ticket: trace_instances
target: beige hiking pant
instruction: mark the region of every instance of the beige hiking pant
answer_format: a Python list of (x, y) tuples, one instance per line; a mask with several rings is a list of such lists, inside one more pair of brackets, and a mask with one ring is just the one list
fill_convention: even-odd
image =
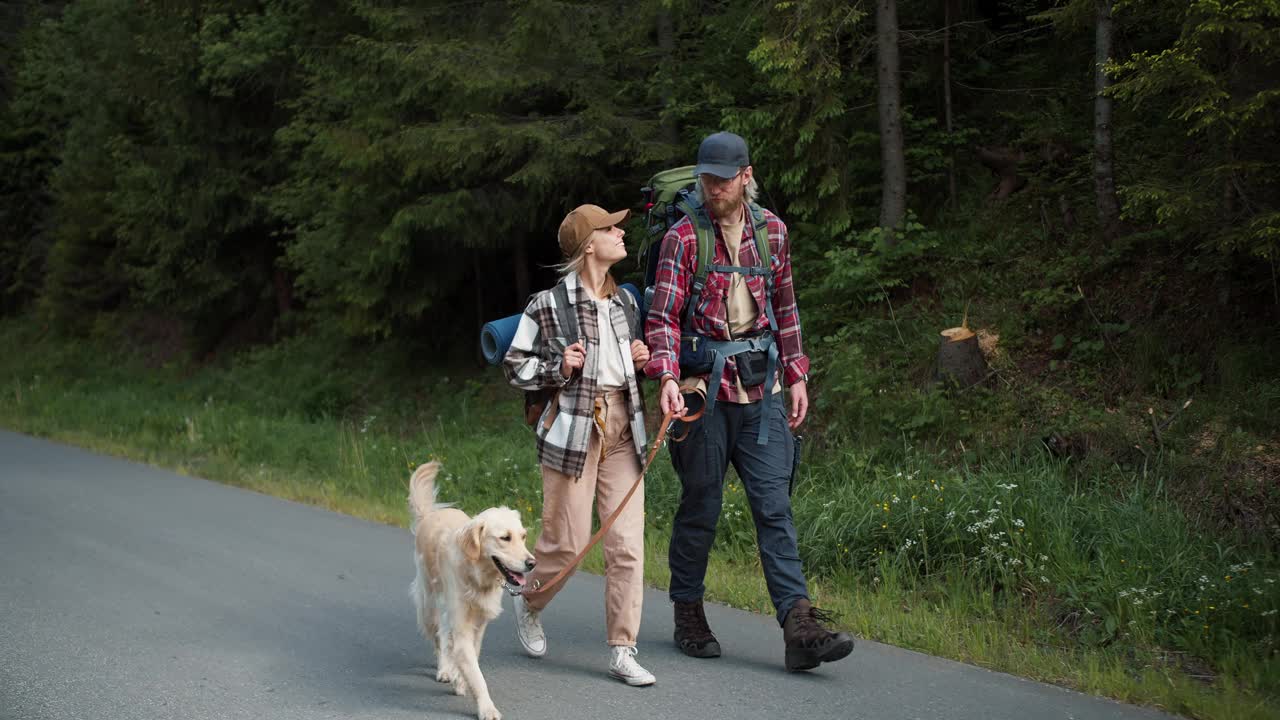
[[(592, 433), (583, 475), (577, 479), (543, 466), (543, 527), (534, 549), (537, 565), (529, 580), (535, 587), (551, 579), (585, 548), (592, 534), (592, 505), (594, 500), (598, 516), (603, 520), (613, 513), (639, 475), (641, 467), (634, 448), (625, 391), (615, 391), (600, 397), (596, 403), (597, 430)], [(642, 483), (602, 541), (605, 564), (605, 607), (608, 645), (634, 646), (640, 625), (644, 585), (644, 488)], [(567, 583), (567, 579), (558, 585), (528, 599), (528, 606), (535, 611), (542, 610)]]

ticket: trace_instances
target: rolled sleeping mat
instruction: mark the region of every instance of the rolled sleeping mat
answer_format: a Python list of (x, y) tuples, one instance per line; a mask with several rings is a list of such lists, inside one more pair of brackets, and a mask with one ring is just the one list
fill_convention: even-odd
[[(482, 328), (480, 338), (482, 353), (486, 361), (492, 365), (499, 364), (505, 355), (517, 331), (522, 313), (486, 323)], [(639, 291), (632, 283), (626, 283), (620, 286), (629, 292), (635, 298), (637, 305), (642, 307), (642, 299)]]

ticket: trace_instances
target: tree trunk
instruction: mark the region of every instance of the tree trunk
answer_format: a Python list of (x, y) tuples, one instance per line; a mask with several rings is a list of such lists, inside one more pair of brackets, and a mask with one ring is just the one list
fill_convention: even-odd
[[(673, 24), (671, 14), (671, 10), (666, 3), (661, 3), (658, 8), (657, 15), (657, 32), (658, 44), (663, 64), (667, 67), (673, 67), (675, 62), (674, 52), (675, 48)], [(678, 128), (674, 119), (668, 114), (664, 113), (661, 126), (664, 140), (674, 146), (678, 144), (679, 140)], [(661, 86), (660, 91), (662, 104), (664, 111), (669, 111), (672, 103), (671, 76), (664, 72), (660, 77)]]
[(938, 378), (945, 382), (951, 382), (961, 388), (967, 388), (984, 380), (988, 374), (988, 367), (978, 341), (978, 336), (966, 327), (962, 326), (940, 331), (941, 339), (938, 354)]
[(878, 0), (876, 16), (878, 71), (878, 97), (881, 153), (882, 159), (882, 198), (880, 225), (886, 228), (900, 228), (905, 215), (905, 162), (901, 122), (898, 33), (896, 0)]
[(531, 283), (529, 267), (528, 246), (528, 237), (521, 236), (517, 239), (513, 254), (515, 266), (514, 288), (517, 296), (515, 301), (522, 310), (529, 300)]
[[(950, 141), (953, 131), (953, 119), (951, 77), (951, 26), (954, 17), (953, 8), (954, 0), (944, 0), (943, 66), (942, 71), (943, 76), (945, 128)], [(957, 192), (955, 170), (955, 153), (953, 148), (949, 151), (948, 166), (948, 195), (950, 207), (954, 208), (957, 203)]]
[[(472, 250), (473, 282), (475, 294), (475, 325), (477, 332), (484, 326), (486, 311), (485, 307), (484, 274), (479, 251)], [(474, 346), (478, 365), (482, 367), (486, 365), (482, 343), (477, 340)]]
[(1119, 222), (1119, 209), (1114, 178), (1112, 128), (1112, 99), (1104, 93), (1112, 83), (1104, 69), (1112, 54), (1113, 29), (1112, 12), (1113, 0), (1096, 0), (1095, 69), (1095, 119), (1094, 174), (1097, 209), (1100, 229), (1106, 239), (1114, 236)]

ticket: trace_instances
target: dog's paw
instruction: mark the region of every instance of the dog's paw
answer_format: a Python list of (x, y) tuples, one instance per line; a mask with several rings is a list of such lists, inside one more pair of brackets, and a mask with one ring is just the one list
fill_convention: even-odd
[(501, 720), (502, 716), (495, 706), (490, 704), (486, 707), (482, 707), (478, 708), (478, 714), (479, 720)]
[(460, 676), (453, 679), (453, 691), (456, 696), (465, 696), (469, 694), (469, 689), (464, 679)]
[(438, 670), (435, 676), (435, 681), (442, 683), (449, 683), (453, 681), (454, 673), (448, 669), (443, 668)]

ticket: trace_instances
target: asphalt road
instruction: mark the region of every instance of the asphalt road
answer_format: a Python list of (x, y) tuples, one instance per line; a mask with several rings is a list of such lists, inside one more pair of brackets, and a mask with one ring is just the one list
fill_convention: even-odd
[[(5, 720), (152, 719), (474, 718), (474, 705), (433, 681), (432, 655), (417, 633), (407, 588), (413, 574), (409, 532), (0, 430), (0, 717)], [(490, 627), (480, 662), (495, 702), (507, 720), (641, 719), (898, 719), (1155, 718), (1168, 716), (880, 644), (860, 641), (850, 658), (806, 674), (784, 673), (780, 630), (771, 618), (713, 605), (707, 612), (727, 654), (719, 660), (690, 660), (672, 648), (670, 606), (661, 591), (648, 591), (638, 659), (659, 678), (650, 688), (629, 688), (606, 676), (601, 578), (579, 574), (544, 614), (551, 652), (539, 661), (523, 656), (515, 637), (510, 608)]]

